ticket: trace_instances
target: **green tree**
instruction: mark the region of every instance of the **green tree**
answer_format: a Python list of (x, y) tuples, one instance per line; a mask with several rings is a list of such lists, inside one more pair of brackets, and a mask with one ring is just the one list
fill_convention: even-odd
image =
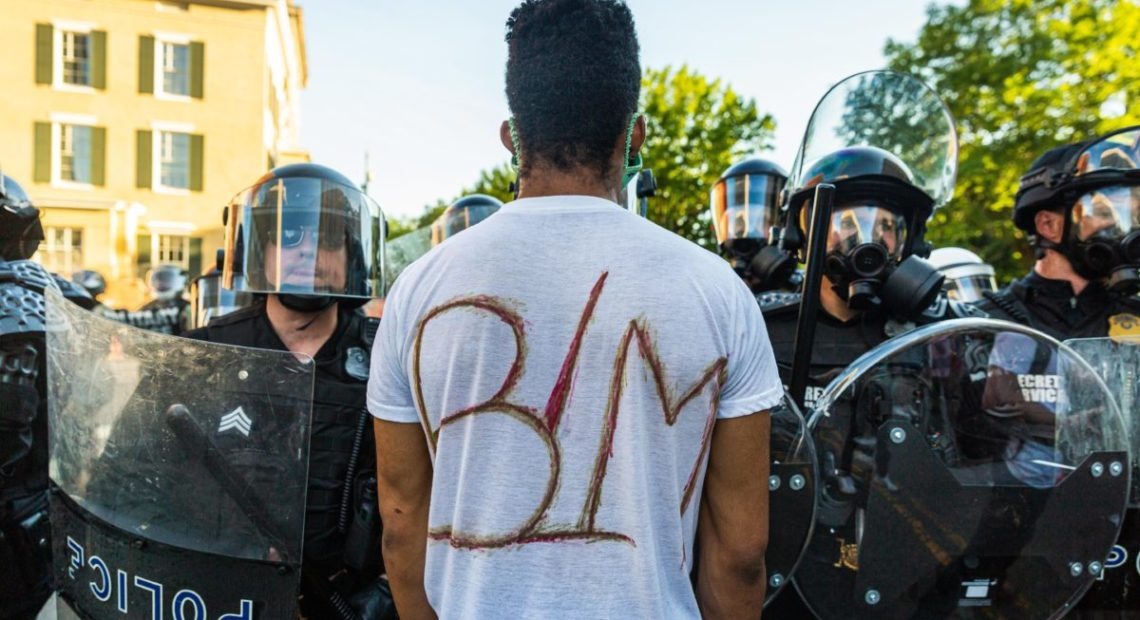
[(741, 157), (769, 148), (775, 124), (770, 115), (760, 113), (754, 100), (740, 96), (722, 79), (710, 79), (683, 65), (678, 69), (646, 70), (643, 79), (641, 104), (648, 121), (646, 141), (642, 149), (645, 166), (653, 170), (658, 186), (657, 195), (649, 200), (649, 219), (711, 250), (716, 250), (709, 211), (709, 192), (721, 173)]
[(964, 6), (930, 6), (926, 22), (915, 43), (889, 41), (884, 50), (891, 68), (916, 74), (929, 83), (944, 99), (957, 120), (960, 143), (958, 183), (954, 200), (934, 216), (929, 237), (935, 245), (957, 245), (972, 249), (996, 267), (1000, 282), (1022, 275), (1034, 259), (1022, 233), (1013, 226), (1010, 215), (1019, 179), (1036, 157), (1053, 146), (1089, 138), (1112, 129), (1140, 123), (1140, 64), (1136, 34), (1140, 29), (1140, 5), (1130, 0), (969, 0)]

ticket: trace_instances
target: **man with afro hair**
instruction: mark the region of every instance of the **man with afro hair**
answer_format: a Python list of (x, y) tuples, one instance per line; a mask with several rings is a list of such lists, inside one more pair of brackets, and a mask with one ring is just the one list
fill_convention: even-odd
[[(621, 189), (640, 167), (646, 120), (637, 111), (641, 75), (638, 43), (630, 10), (617, 0), (526, 0), (507, 21), (506, 91), (512, 117), (501, 126), (501, 138), (518, 170), (517, 199), (463, 234), (449, 238), (403, 272), (390, 293), (373, 354), (367, 406), (374, 415), (385, 563), (401, 618), (682, 618), (759, 617), (765, 592), (769, 415), (783, 393), (761, 314), (752, 294), (722, 259), (618, 206)], [(689, 576), (699, 564), (696, 587)]]

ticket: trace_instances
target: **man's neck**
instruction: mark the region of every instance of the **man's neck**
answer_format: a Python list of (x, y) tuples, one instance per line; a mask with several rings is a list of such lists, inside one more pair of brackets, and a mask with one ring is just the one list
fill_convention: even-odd
[(1044, 256), (1035, 262), (1034, 271), (1040, 276), (1048, 279), (1068, 281), (1075, 295), (1080, 295), (1090, 282), (1078, 274), (1077, 274), (1068, 258), (1053, 250), (1045, 250)]
[(302, 312), (286, 307), (276, 295), (268, 295), (266, 303), (266, 310), (269, 321), (275, 332), (289, 351), (295, 354), (303, 354), (313, 358), (336, 330), (338, 322), (338, 304), (334, 303), (325, 309), (313, 312)]
[(592, 196), (618, 203), (620, 188), (613, 187), (598, 176), (597, 173), (580, 167), (563, 171), (546, 166), (532, 168), (525, 177), (519, 179), (518, 199), (570, 195)]
[(823, 310), (832, 317), (844, 323), (848, 322), (858, 316), (859, 312), (850, 308), (847, 302), (839, 297), (832, 288), (830, 283), (826, 278), (822, 281), (820, 295), (820, 303)]

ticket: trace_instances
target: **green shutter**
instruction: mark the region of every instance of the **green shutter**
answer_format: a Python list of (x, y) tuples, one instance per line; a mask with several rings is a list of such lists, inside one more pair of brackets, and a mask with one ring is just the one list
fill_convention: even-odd
[(51, 157), (52, 149), (51, 134), (51, 123), (37, 122), (34, 125), (34, 169), (33, 180), (38, 183), (49, 183), (51, 179)]
[(105, 150), (106, 128), (102, 127), (91, 127), (91, 183), (96, 186), (105, 186)]
[(36, 84), (52, 84), (53, 80), (54, 48), (54, 37), (52, 24), (36, 24), (35, 77)]
[(152, 36), (139, 36), (139, 93), (154, 94), (154, 72), (155, 38)]
[(194, 98), (203, 98), (204, 88), (204, 43), (200, 42), (190, 42), (190, 95)]
[(151, 258), (151, 235), (137, 235), (137, 275), (142, 278), (145, 274), (146, 270), (150, 268)]
[(190, 277), (194, 278), (202, 273), (202, 238), (191, 237), (189, 241), (189, 269)]
[(202, 191), (203, 185), (204, 136), (199, 134), (190, 134), (190, 168), (189, 189), (193, 191)]
[(91, 71), (92, 86), (96, 89), (106, 89), (106, 65), (107, 35), (106, 31), (91, 31), (92, 48)]
[(152, 166), (153, 142), (152, 131), (146, 130), (137, 130), (136, 150), (137, 156), (136, 183), (136, 187), (143, 188), (152, 188)]

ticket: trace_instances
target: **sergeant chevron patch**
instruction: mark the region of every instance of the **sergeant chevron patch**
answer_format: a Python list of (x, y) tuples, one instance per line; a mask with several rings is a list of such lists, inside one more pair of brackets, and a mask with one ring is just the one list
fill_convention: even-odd
[(252, 425), (252, 421), (248, 418), (241, 406), (222, 417), (218, 429), (218, 434), (234, 429), (240, 432), (245, 436), (248, 437), (250, 433)]

